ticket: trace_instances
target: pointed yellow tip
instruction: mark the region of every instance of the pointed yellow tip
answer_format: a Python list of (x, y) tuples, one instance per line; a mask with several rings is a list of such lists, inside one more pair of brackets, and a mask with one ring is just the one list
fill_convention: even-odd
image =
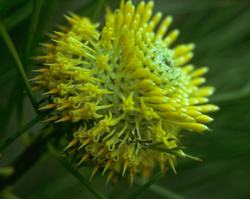
[(209, 123), (213, 121), (213, 118), (210, 117), (206, 115), (200, 115), (195, 118), (197, 122), (204, 123)]
[(51, 89), (53, 90), (49, 90), (49, 91), (42, 94), (43, 96), (48, 95), (52, 95), (58, 93), (60, 91), (57, 89)]
[(108, 160), (103, 170), (102, 175), (103, 176), (109, 168), (111, 164), (111, 160)]
[(38, 109), (39, 110), (41, 111), (46, 110), (52, 109), (56, 107), (56, 104), (49, 104), (47, 105), (46, 105)]
[(128, 167), (128, 161), (126, 159), (123, 166), (122, 175), (123, 176), (124, 176)]
[(40, 73), (44, 73), (49, 71), (49, 69), (47, 68), (42, 68), (40, 69), (32, 70), (32, 72)]
[(63, 151), (65, 152), (66, 151), (70, 148), (77, 144), (78, 140), (77, 142), (77, 139), (73, 139), (73, 140), (69, 142), (67, 146), (65, 147)]
[(171, 168), (173, 172), (177, 175), (177, 170), (176, 172), (174, 161), (171, 157), (168, 161)]
[(107, 179), (105, 183), (106, 187), (107, 186), (109, 182), (110, 182), (114, 175), (114, 172), (112, 171), (110, 171), (107, 177)]
[(92, 138), (87, 138), (87, 139), (83, 141), (83, 142), (77, 149), (78, 151), (88, 144), (90, 143), (91, 139)]
[(56, 123), (69, 121), (71, 118), (71, 116), (65, 116), (60, 119), (54, 122)]
[(189, 155), (183, 152), (185, 151), (181, 150), (178, 150), (177, 153), (180, 157), (188, 158), (199, 162), (203, 162), (203, 160), (197, 157)]
[(91, 181), (94, 177), (95, 176), (99, 169), (99, 165), (96, 165), (92, 171), (91, 175), (89, 179)]
[(89, 153), (87, 153), (83, 155), (81, 159), (76, 166), (77, 167), (78, 167), (85, 161), (89, 159)]
[(130, 169), (129, 173), (130, 175), (129, 174), (130, 180), (130, 186), (132, 186), (134, 182), (134, 179), (135, 173), (133, 169)]
[(45, 123), (54, 121), (60, 118), (60, 116), (56, 115), (57, 116), (53, 116), (41, 122)]

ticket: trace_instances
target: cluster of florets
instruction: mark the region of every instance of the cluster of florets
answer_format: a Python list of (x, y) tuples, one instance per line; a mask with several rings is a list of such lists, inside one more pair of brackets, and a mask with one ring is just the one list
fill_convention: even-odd
[(140, 172), (144, 177), (148, 177), (157, 163), (164, 172), (169, 166), (173, 168), (177, 156), (188, 157), (179, 146), (179, 135), (182, 130), (188, 130), (200, 133), (208, 129), (205, 124), (213, 120), (205, 113), (218, 110), (217, 106), (208, 103), (208, 98), (214, 91), (213, 87), (201, 86), (205, 81), (204, 74), (209, 70), (205, 67), (197, 69), (188, 63), (193, 56), (194, 44), (187, 44), (170, 47), (180, 33), (176, 30), (166, 33), (172, 21), (172, 17), (167, 17), (161, 20), (163, 13), (159, 12), (152, 17), (153, 1), (146, 3), (142, 2), (136, 7), (129, 1), (122, 1), (120, 8), (113, 12), (109, 10), (106, 16), (106, 22), (100, 33), (98, 29), (98, 25), (93, 23), (87, 18), (78, 16), (73, 14), (66, 17), (70, 25), (51, 35), (52, 43), (44, 44), (45, 55), (36, 57), (43, 62), (44, 67), (38, 70), (40, 74), (34, 78), (35, 82), (34, 88), (43, 90), (48, 97), (49, 104), (40, 109), (53, 109), (48, 121), (59, 122), (72, 122), (78, 128), (70, 133), (71, 140), (65, 150), (79, 157), (78, 165), (87, 162), (94, 165), (92, 176), (100, 169), (103, 173), (108, 172), (108, 181), (118, 176), (129, 174), (132, 182), (135, 173)]

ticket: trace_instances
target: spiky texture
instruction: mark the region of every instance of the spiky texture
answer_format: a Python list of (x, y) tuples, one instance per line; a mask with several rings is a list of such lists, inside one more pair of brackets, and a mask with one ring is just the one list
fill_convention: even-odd
[(194, 44), (187, 44), (170, 47), (179, 34), (178, 29), (167, 33), (168, 28), (172, 21), (172, 16), (161, 19), (163, 14), (159, 12), (152, 17), (153, 1), (146, 3), (142, 2), (136, 7), (129, 1), (122, 1), (119, 9), (114, 12), (109, 10), (106, 15), (106, 22), (101, 32), (97, 31), (98, 25), (93, 23), (87, 18), (72, 14), (66, 17), (69, 23), (69, 27), (63, 27), (61, 31), (55, 32), (51, 35), (52, 43), (44, 44), (45, 55), (36, 57), (44, 63), (44, 68), (38, 70), (41, 74), (35, 77), (35, 88), (43, 90), (51, 103), (40, 109), (54, 109), (48, 121), (75, 123), (79, 130), (70, 132), (72, 139), (65, 149), (81, 156), (78, 165), (85, 161), (94, 164), (93, 175), (100, 169), (109, 172), (107, 180), (129, 173), (132, 182), (134, 174), (139, 172), (145, 177), (149, 176), (155, 165), (159, 163), (162, 170), (170, 166), (174, 169), (174, 163), (177, 156), (188, 157), (180, 148), (178, 139), (180, 131), (184, 129), (200, 133), (208, 129), (205, 124), (213, 120), (206, 113), (212, 111), (216, 111), (218, 107), (208, 103), (208, 98), (214, 91), (213, 87), (201, 86), (205, 81), (204, 74), (209, 70), (205, 67), (197, 69), (187, 64), (193, 56)]

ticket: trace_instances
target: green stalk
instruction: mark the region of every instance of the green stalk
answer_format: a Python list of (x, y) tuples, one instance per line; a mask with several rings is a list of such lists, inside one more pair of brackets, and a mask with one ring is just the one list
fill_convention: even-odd
[(40, 114), (42, 115), (39, 115), (33, 119), (25, 125), (11, 137), (9, 138), (5, 141), (0, 144), (0, 151), (4, 150), (4, 149), (19, 137), (22, 135), (28, 130), (40, 121), (44, 116), (45, 115)]
[(13, 42), (3, 22), (0, 19), (0, 33), (2, 36), (3, 40), (8, 48), (16, 64), (16, 68), (20, 76), (23, 81), (25, 90), (36, 112), (38, 113), (37, 104), (37, 102), (32, 93), (32, 90), (28, 82), (28, 78), (27, 77), (22, 63), (17, 51)]
[(42, 0), (36, 0), (34, 4), (33, 12), (32, 17), (32, 21), (30, 26), (29, 33), (27, 39), (28, 39), (27, 43), (26, 52), (26, 57), (27, 59), (30, 54), (30, 51), (33, 45), (34, 39), (35, 41), (35, 36), (37, 28), (39, 17), (41, 9), (42, 4)]
[(166, 189), (166, 188), (156, 184), (154, 184), (150, 186), (149, 189), (151, 191), (167, 199), (187, 199), (187, 198), (170, 190), (168, 189)]
[(104, 6), (108, 0), (99, 0), (95, 9), (95, 11), (92, 18), (94, 21), (98, 20), (98, 18), (101, 12), (101, 10)]
[(66, 169), (77, 179), (92, 193), (97, 197), (95, 198), (102, 199), (107, 199), (104, 195), (99, 192), (92, 184), (81, 175), (77, 171), (74, 167), (73, 169), (72, 166), (65, 161), (51, 144), (50, 145), (49, 143), (48, 148), (50, 152), (58, 161), (62, 166)]
[(153, 184), (162, 176), (162, 172), (158, 172), (158, 173), (154, 175), (151, 179), (144, 184), (138, 188), (127, 197), (125, 198), (128, 199), (136, 199), (138, 197), (145, 191)]
[(245, 98), (246, 97), (250, 96), (250, 82), (243, 87), (243, 88), (238, 91), (231, 92), (223, 94), (218, 95), (212, 98), (211, 97), (211, 102), (216, 104), (217, 103), (221, 103), (231, 101), (233, 101)]
[(0, 192), (5, 188), (8, 186), (13, 184), (30, 169), (39, 161), (42, 156), (46, 151), (46, 145), (45, 143), (50, 139), (54, 132), (52, 131), (50, 132), (44, 133), (37, 136), (31, 144), (26, 148), (24, 152), (23, 152), (19, 155), (15, 161), (10, 164), (14, 169), (15, 172), (11, 175), (6, 178), (2, 176), (0, 176)]

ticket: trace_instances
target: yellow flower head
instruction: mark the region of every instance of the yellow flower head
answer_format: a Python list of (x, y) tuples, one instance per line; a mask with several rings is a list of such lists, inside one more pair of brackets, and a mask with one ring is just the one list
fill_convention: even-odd
[(45, 55), (36, 57), (43, 61), (44, 67), (37, 71), (41, 73), (34, 78), (35, 82), (35, 88), (43, 90), (48, 97), (49, 104), (40, 109), (53, 109), (51, 116), (47, 121), (62, 122), (67, 122), (75, 126), (70, 133), (71, 139), (65, 150), (78, 156), (78, 165), (84, 162), (94, 165), (92, 176), (100, 169), (103, 173), (108, 172), (107, 181), (112, 180), (119, 176), (128, 175), (133, 181), (133, 176), (138, 172), (147, 178), (155, 165), (159, 165), (163, 171), (169, 166), (173, 168), (177, 156), (188, 157), (181, 149), (179, 145), (179, 135), (181, 130), (188, 130), (200, 133), (208, 129), (205, 124), (213, 120), (205, 113), (218, 110), (217, 106), (208, 103), (208, 98), (214, 91), (213, 87), (201, 86), (205, 81), (204, 74), (209, 70), (205, 67), (196, 69), (191, 65), (187, 64), (193, 56), (194, 44), (187, 44), (170, 47), (179, 34), (178, 29), (167, 33), (172, 20), (170, 16), (162, 19), (162, 13), (158, 12), (152, 17), (153, 2), (142, 2), (135, 7), (131, 1), (122, 1), (119, 9), (113, 12), (109, 10), (106, 15), (106, 23), (99, 33), (97, 24), (92, 23), (90, 19), (72, 14), (66, 17), (70, 27), (62, 27), (60, 31), (51, 35), (52, 43), (44, 44)]

